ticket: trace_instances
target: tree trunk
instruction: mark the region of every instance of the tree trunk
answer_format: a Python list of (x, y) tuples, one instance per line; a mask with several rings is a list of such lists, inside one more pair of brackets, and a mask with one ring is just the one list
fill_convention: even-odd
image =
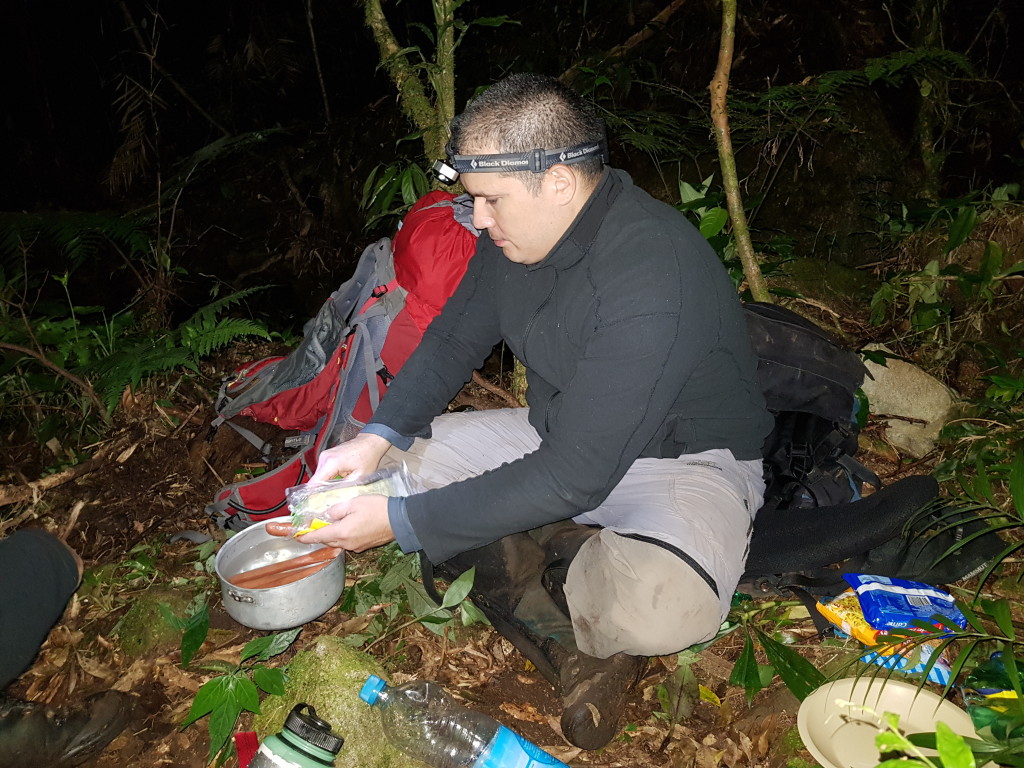
[(722, 0), (723, 13), (719, 56), (715, 75), (709, 86), (711, 97), (711, 114), (714, 127), (728, 209), (733, 225), (733, 231), (745, 278), (754, 300), (770, 302), (771, 298), (752, 245), (741, 198), (729, 127), (726, 100), (735, 40), (736, 0)]

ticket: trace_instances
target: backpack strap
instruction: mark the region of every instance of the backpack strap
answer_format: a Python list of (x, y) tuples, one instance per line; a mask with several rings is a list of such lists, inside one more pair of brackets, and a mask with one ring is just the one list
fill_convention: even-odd
[(881, 488), (882, 483), (878, 475), (853, 457), (848, 454), (843, 453), (835, 457), (835, 461), (846, 469), (853, 479), (863, 484), (871, 485), (876, 491)]
[(255, 447), (263, 460), (269, 462), (271, 455), (272, 446), (270, 442), (265, 441), (249, 429), (240, 426), (232, 421), (220, 417), (211, 423), (211, 427), (214, 428), (224, 423), (234, 430)]
[[(441, 200), (419, 210), (428, 210), (432, 208), (443, 207), (450, 207), (455, 221), (476, 237), (479, 237), (480, 231), (474, 227), (472, 222), (473, 214), (473, 197), (467, 193), (465, 193), (448, 200)], [(400, 222), (399, 229), (401, 228), (403, 222)]]

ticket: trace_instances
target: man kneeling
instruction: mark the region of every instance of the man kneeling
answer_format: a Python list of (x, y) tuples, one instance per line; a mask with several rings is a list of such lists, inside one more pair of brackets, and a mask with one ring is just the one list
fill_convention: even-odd
[[(551, 77), (513, 74), (477, 96), (452, 123), (446, 171), (458, 176), (474, 200), (474, 225), (490, 236), (481, 238), (463, 280), (393, 383), (370, 423), (353, 439), (322, 453), (313, 480), (370, 473), (381, 465), (403, 461), (428, 490), (405, 498), (362, 495), (329, 510), (333, 523), (302, 538), (358, 551), (396, 540), (405, 552), (420, 551), (449, 579), (476, 565), (473, 598), (496, 627), (551, 680), (564, 700), (563, 734), (581, 748), (598, 749), (614, 737), (628, 689), (640, 678), (648, 656), (671, 654), (715, 635), (742, 571), (753, 518), (763, 494), (760, 446), (770, 427), (738, 298), (716, 254), (680, 213), (635, 187), (626, 173), (606, 166), (605, 127), (586, 101)], [(527, 368), (528, 408), (439, 415), (501, 340)]]

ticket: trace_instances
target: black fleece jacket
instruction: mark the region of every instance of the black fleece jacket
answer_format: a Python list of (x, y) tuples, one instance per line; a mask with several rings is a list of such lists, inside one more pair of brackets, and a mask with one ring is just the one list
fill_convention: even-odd
[(470, 479), (407, 498), (408, 518), (427, 555), (434, 563), (510, 534), (574, 516), (599, 506), (638, 457), (666, 458), (717, 448), (729, 449), (740, 460), (757, 459), (771, 422), (756, 380), (756, 362), (750, 350), (743, 314), (734, 287), (714, 251), (683, 215), (634, 186), (626, 173), (608, 168), (575, 222), (543, 261), (527, 266), (509, 261), (487, 236), (481, 236), (464, 278), (392, 384), (372, 420), (408, 437), (430, 437), (429, 425), (502, 339), (527, 369), (529, 420), (541, 437), (540, 448), (520, 459)]

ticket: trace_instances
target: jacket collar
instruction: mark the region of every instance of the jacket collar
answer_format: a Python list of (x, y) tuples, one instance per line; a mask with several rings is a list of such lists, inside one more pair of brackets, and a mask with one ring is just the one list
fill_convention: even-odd
[(589, 199), (563, 236), (544, 259), (529, 266), (528, 271), (552, 265), (557, 269), (569, 268), (578, 262), (590, 249), (607, 214), (623, 188), (623, 181), (619, 173), (607, 166)]

